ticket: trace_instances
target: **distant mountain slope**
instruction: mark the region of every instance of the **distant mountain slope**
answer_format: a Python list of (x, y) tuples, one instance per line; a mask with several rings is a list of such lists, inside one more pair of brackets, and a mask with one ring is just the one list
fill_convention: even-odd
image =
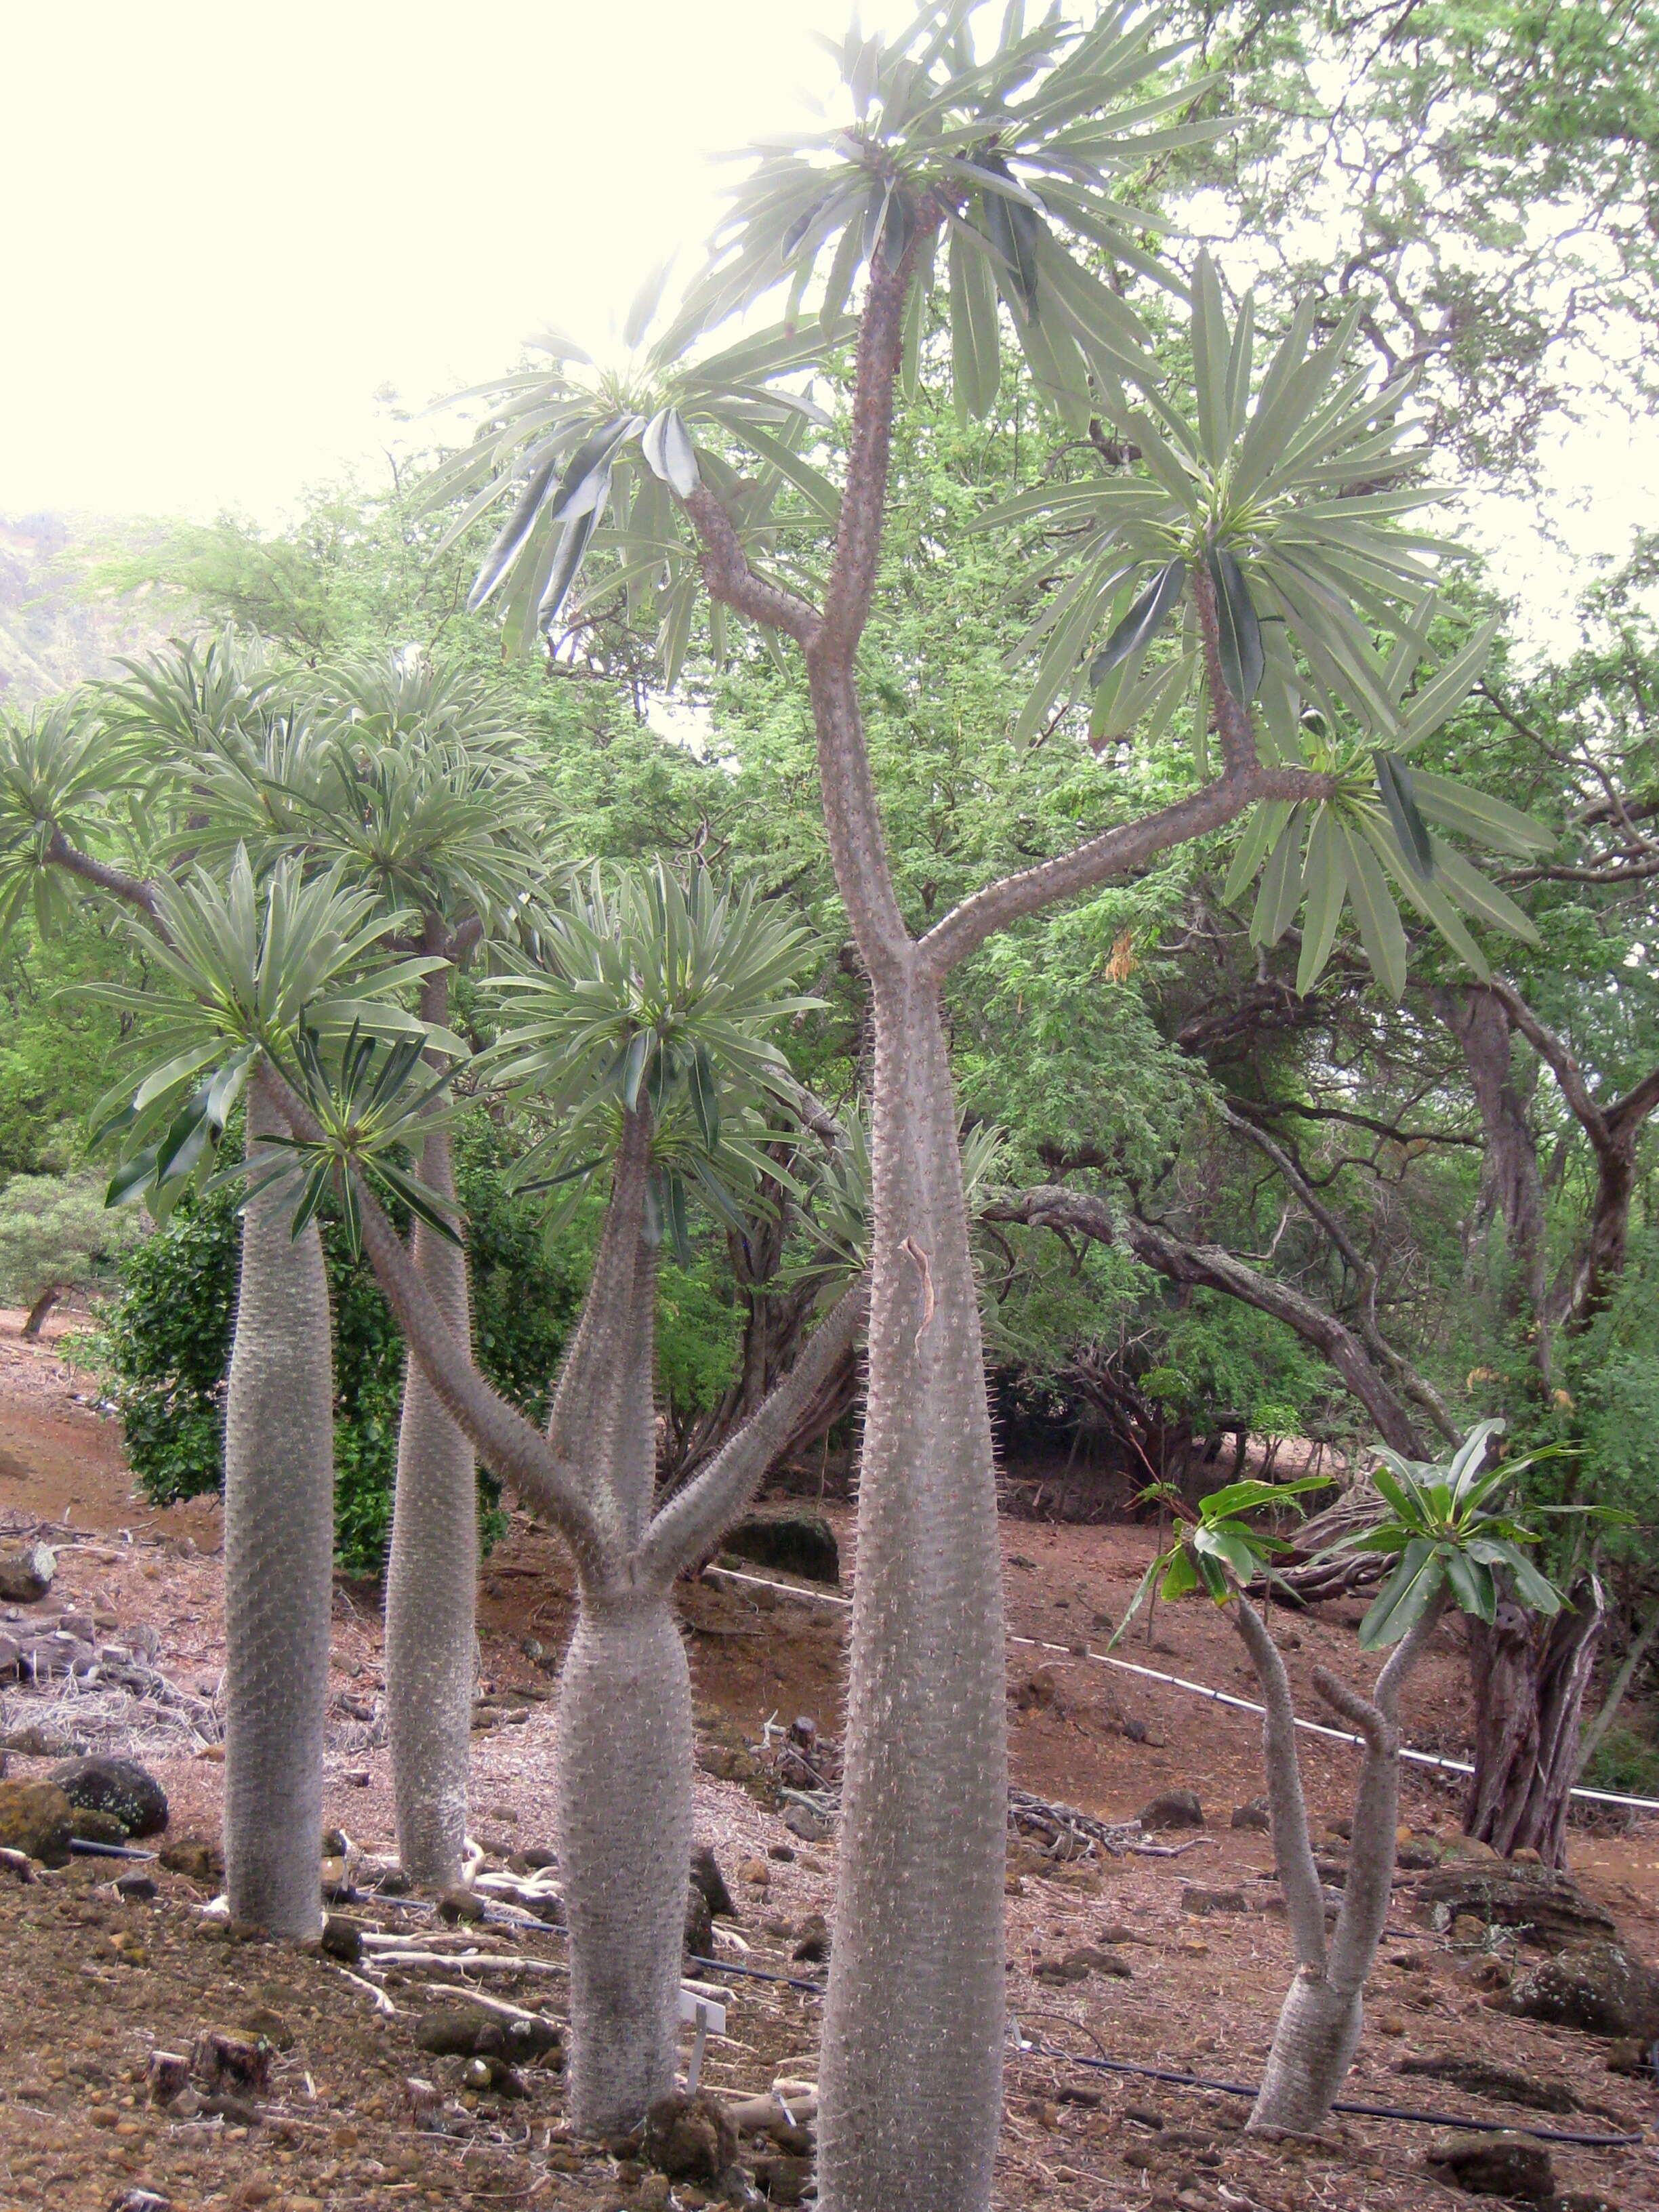
[(0, 516), (0, 708), (25, 707), (85, 678), (114, 673), (118, 656), (146, 652), (161, 641), (170, 626), (143, 599), (106, 599), (84, 597), (74, 554), (108, 532), (110, 526), (93, 518), (46, 513), (15, 519)]

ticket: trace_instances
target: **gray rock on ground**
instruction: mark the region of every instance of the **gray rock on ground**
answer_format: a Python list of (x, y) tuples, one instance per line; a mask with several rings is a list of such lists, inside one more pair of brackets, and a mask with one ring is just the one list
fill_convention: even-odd
[(52, 1771), (47, 1779), (58, 1786), (75, 1807), (112, 1815), (131, 1836), (143, 1837), (163, 1832), (168, 1825), (169, 1809), (166, 1794), (158, 1780), (137, 1761), (119, 1757), (93, 1756), (69, 1760)]
[(46, 1544), (39, 1541), (0, 1553), (0, 1601), (16, 1603), (32, 1603), (45, 1596), (50, 1589), (56, 1571), (56, 1556)]
[(1439, 1925), (1447, 1925), (1465, 1913), (1489, 1925), (1500, 1925), (1522, 1930), (1542, 1944), (1556, 1948), (1615, 1938), (1617, 1928), (1611, 1914), (1583, 1893), (1567, 1875), (1550, 1869), (1503, 1863), (1457, 1863), (1453, 1860), (1425, 1872), (1414, 1887), (1418, 1905)]
[(1659, 1973), (1616, 1943), (1599, 1942), (1565, 1949), (1518, 1977), (1507, 1992), (1490, 2002), (1514, 2015), (1608, 2038), (1659, 2039)]
[(1203, 1828), (1206, 1824), (1202, 1805), (1196, 1793), (1188, 1789), (1176, 1789), (1159, 1793), (1139, 1814), (1139, 1824), (1146, 1830), (1171, 1830)]

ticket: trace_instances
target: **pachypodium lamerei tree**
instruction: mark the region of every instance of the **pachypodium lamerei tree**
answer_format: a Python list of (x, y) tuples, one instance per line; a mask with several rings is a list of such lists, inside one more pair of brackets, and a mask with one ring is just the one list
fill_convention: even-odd
[(1174, 1543), (1150, 1565), (1118, 1634), (1153, 1587), (1171, 1600), (1200, 1589), (1229, 1610), (1256, 1672), (1266, 1710), (1263, 1735), (1273, 1844), (1297, 1966), (1248, 2126), (1316, 2132), (1323, 2124), (1352, 2065), (1364, 2028), (1364, 1991), (1388, 1919), (1395, 1856), (1401, 1761), (1400, 1696), (1448, 1605), (1487, 1623), (1495, 1618), (1502, 1577), (1528, 1608), (1547, 1615), (1560, 1611), (1562, 1596), (1527, 1554), (1539, 1539), (1522, 1508), (1504, 1499), (1535, 1455), (1485, 1466), (1489, 1440), (1504, 1424), (1494, 1419), (1480, 1424), (1443, 1464), (1410, 1461), (1384, 1449), (1374, 1479), (1389, 1510), (1384, 1524), (1334, 1546), (1398, 1553), (1398, 1561), (1361, 1625), (1360, 1643), (1367, 1650), (1393, 1646), (1367, 1698), (1321, 1667), (1312, 1675), (1318, 1695), (1355, 1733), (1364, 1748), (1353, 1805), (1352, 1849), (1340, 1906), (1328, 1928), (1325, 1898), (1310, 1839), (1297, 1746), (1293, 1695), (1282, 1654), (1243, 1589), (1290, 1547), (1243, 1517), (1322, 1484), (1319, 1477), (1281, 1486), (1247, 1480), (1206, 1496), (1194, 1511), (1171, 1498), (1178, 1524)]
[(111, 1200), (143, 1196), (160, 1212), (211, 1161), (232, 1107), (244, 1102), (249, 1178), (225, 1419), (225, 1632), (227, 1650), (224, 1838), (228, 1898), (233, 1917), (278, 1935), (312, 1936), (320, 1925), (319, 1847), (333, 1559), (332, 1382), (329, 1297), (315, 1219), (295, 1224), (270, 1179), (285, 1163), (268, 1141), (283, 1133), (277, 1066), (294, 1054), (305, 1026), (325, 1037), (359, 1024), (420, 1044), (428, 1032), (396, 1003), (437, 963), (384, 951), (385, 915), (371, 892), (343, 887), (338, 872), (307, 878), (297, 860), (280, 861), (262, 888), (239, 850), (222, 884), (204, 871), (147, 885), (144, 917), (133, 921), (155, 986), (98, 985), (97, 993), (134, 1019), (127, 1077), (100, 1109), (103, 1127), (120, 1129), (125, 1157), (111, 1188)]
[[(1297, 572), (1295, 670), (1350, 701), (1381, 668), (1370, 631), (1413, 619), (1432, 573), (1377, 510), (1341, 525), (1318, 512), (1340, 491), (1405, 467), (1398, 392), (1373, 396), (1344, 370), (1346, 333), (1312, 348), (1310, 315), (1298, 319), (1259, 377), (1250, 341), (1231, 338), (1220, 365), (1212, 279), (1191, 287), (1199, 428), (1142, 446), (1150, 480), (1122, 480), (1148, 511), (1173, 505), (1177, 526), (1107, 580), (1048, 540), (1026, 588), (1042, 591), (1042, 683), (1082, 696), (1091, 665), (1153, 723), (1174, 678), (1148, 708), (1153, 619), (1182, 605), (1195, 646), (1201, 739), (1193, 789), (1140, 818), (1121, 819), (1103, 775), (1098, 835), (976, 892), (920, 935), (896, 892), (860, 713), (857, 659), (877, 583), (895, 405), (943, 317), (957, 405), (969, 416), (992, 406), (1000, 380), (1002, 303), (1040, 393), (1069, 428), (1108, 411), (1182, 417), (1141, 321), (1094, 264), (1145, 269), (1109, 175), (1215, 126), (1166, 120), (1193, 93), (1167, 78), (1153, 24), (1109, 13), (1085, 33), (1053, 11), (1030, 32), (1016, 7), (988, 56), (974, 47), (971, 0), (928, 8), (894, 45), (853, 37), (842, 56), (852, 113), (839, 129), (764, 149), (673, 330), (690, 336), (779, 286), (835, 321), (857, 289), (854, 386), (832, 538), (818, 574), (805, 535), (823, 495), (773, 553), (746, 541), (714, 462), (667, 404), (640, 431), (643, 464), (661, 476), (693, 531), (709, 599), (804, 657), (828, 841), (874, 1013), (871, 1314), (836, 1947), (822, 2064), (821, 2201), (829, 2212), (981, 2212), (989, 2200), (1004, 2033), (1005, 1668), (993, 1449), (942, 995), (948, 975), (996, 930), (1273, 803), (1344, 812), (1350, 781), (1262, 742), (1254, 705), (1261, 627), (1244, 570), (1271, 555)], [(535, 386), (522, 384), (474, 447), (519, 505), (481, 582), (548, 552), (536, 519), (568, 550), (573, 526), (538, 449)], [(632, 548), (627, 514), (612, 507), (606, 536), (623, 574), (660, 556), (661, 537)], [(1121, 628), (1145, 566), (1160, 572), (1139, 652)], [(1073, 489), (1058, 476), (1000, 521), (1035, 526)], [(1238, 506), (1224, 492), (1248, 464), (1267, 466), (1274, 496)], [(1421, 823), (1406, 770), (1381, 771), (1410, 838)], [(1164, 459), (1209, 443), (1220, 457), (1194, 470)], [(939, 244), (948, 242), (949, 285), (933, 283)]]
[(684, 1242), (690, 1195), (735, 1218), (744, 1188), (769, 1170), (761, 1105), (793, 1097), (793, 1078), (770, 1033), (806, 1004), (787, 989), (807, 940), (756, 893), (720, 893), (700, 871), (685, 884), (660, 866), (577, 892), (539, 927), (535, 961), (486, 985), (501, 1005), (502, 1032), (489, 1070), (526, 1108), (551, 1116), (550, 1133), (525, 1158), (524, 1177), (570, 1189), (609, 1162), (611, 1186), (593, 1273), (543, 1435), (491, 1393), (361, 1176), (381, 1167), (381, 1139), (312, 1084), (289, 1099), (296, 1158), (354, 1173), (352, 1211), (385, 1290), (435, 1392), (478, 1450), (565, 1535), (579, 1571), (579, 1620), (560, 1675), (555, 1814), (571, 1954), (571, 2116), (596, 2134), (623, 2130), (672, 2087), (692, 1814), (693, 1741), (689, 1676), (670, 1595), (676, 1577), (704, 1557), (757, 1488), (797, 1419), (853, 1345), (863, 1315), (862, 1285), (845, 1290), (754, 1416), (693, 1480), (657, 1507), (653, 1376), (657, 1259), (663, 1241)]
[[(192, 799), (184, 842), (210, 862), (239, 844), (261, 869), (289, 854), (374, 894), (394, 937), (410, 912), (406, 945), (433, 960), (419, 994), (422, 1019), (446, 1024), (453, 975), (520, 927), (531, 896), (547, 879), (548, 809), (520, 744), (485, 684), (409, 653), (367, 657), (317, 672), (264, 678), (253, 701), (216, 677), (211, 657), (186, 647), (137, 672), (117, 693), (133, 734), (160, 745)], [(386, 1700), (398, 1853), (414, 1878), (444, 1887), (458, 1880), (464, 1850), (474, 1668), (477, 1539), (474, 1449), (434, 1395), (417, 1362), (405, 1371), (386, 1581)], [(465, 1255), (457, 1241), (417, 1218), (413, 1256), (463, 1341), (471, 1335)], [(418, 1139), (420, 1179), (442, 1198), (454, 1196), (449, 1131), (441, 1116)]]

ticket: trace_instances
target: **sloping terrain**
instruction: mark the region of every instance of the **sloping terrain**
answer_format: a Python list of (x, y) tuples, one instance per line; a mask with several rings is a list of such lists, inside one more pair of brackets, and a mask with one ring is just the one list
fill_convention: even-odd
[[(269, 2205), (276, 2212), (407, 2202), (662, 2212), (665, 2185), (620, 2146), (575, 2142), (562, 2118), (556, 2049), (514, 2070), (521, 2095), (468, 2087), (466, 2055), (429, 2049), (466, 1983), (500, 2003), (558, 2021), (563, 1944), (556, 1927), (447, 1928), (416, 1902), (366, 1894), (342, 1905), (381, 1957), (380, 1972), (229, 1932), (208, 1914), (220, 1777), (215, 1703), (221, 1659), (216, 1513), (198, 1504), (181, 1521), (132, 1505), (111, 1430), (73, 1401), (80, 1379), (52, 1352), (11, 1346), (0, 1365), (2, 1522), (68, 1539), (50, 1595), (13, 1613), (38, 1626), (70, 1611), (113, 1639), (153, 1630), (156, 1666), (187, 1701), (189, 1724), (57, 1686), (6, 1692), (0, 1733), (40, 1726), (37, 1750), (10, 1755), (10, 1779), (44, 1776), (69, 1745), (138, 1748), (168, 1793), (173, 1816), (153, 1899), (118, 1897), (113, 1862), (84, 1858), (23, 1887), (0, 1868), (0, 2203), (102, 2212), (142, 2188), (176, 2209)], [(1290, 1968), (1266, 1836), (1228, 1821), (1261, 1784), (1250, 1720), (1094, 1660), (1150, 1549), (1143, 1530), (1008, 1528), (1011, 1626), (1010, 1665), (1014, 1778), (1029, 1790), (1120, 1821), (1167, 1790), (1196, 1790), (1208, 1825), (1152, 1838), (1170, 1855), (1054, 1864), (1011, 1838), (1008, 1928), (1012, 2009), (1031, 2050), (1012, 2056), (999, 2196), (1005, 2208), (1401, 2208), (1472, 2201), (1427, 2170), (1424, 2154), (1446, 2130), (1348, 2114), (1317, 2145), (1242, 2139), (1245, 2099), (1158, 2081), (1159, 2071), (1248, 2085), (1257, 2075)], [(833, 1904), (834, 1842), (792, 1831), (759, 1744), (766, 1720), (806, 1714), (834, 1737), (844, 1609), (712, 1577), (684, 1589), (684, 1610), (703, 1724), (699, 1833), (716, 1849), (738, 1917), (715, 1925), (718, 1967), (820, 1983), (822, 1965), (793, 1956)], [(1597, 2136), (1640, 2130), (1656, 2118), (1653, 2083), (1609, 2072), (1607, 2041), (1502, 2012), (1506, 1981), (1540, 1955), (1501, 1933), (1431, 1926), (1409, 1875), (1403, 1878), (1349, 2098)], [(497, 1870), (548, 1844), (552, 1670), (568, 1619), (569, 1577), (550, 1539), (520, 1516), (486, 1564), (474, 1830)], [(391, 1844), (389, 1780), (380, 1738), (380, 1625), (373, 1592), (352, 1584), (337, 1592), (326, 1817), (371, 1860)], [(818, 2002), (812, 1987), (702, 1968), (731, 1987), (726, 2036), (708, 2044), (708, 2083), (733, 2095), (814, 2076)], [(1572, 1871), (1640, 1955), (1659, 1958), (1659, 1857), (1651, 1831), (1574, 1838)], [(1206, 1606), (1163, 1608), (1118, 1656), (1248, 1696), (1251, 1686), (1227, 1623)], [(191, 2056), (216, 2029), (236, 2045), (266, 2041), (269, 2077), (210, 2094), (198, 2064), (195, 2110), (158, 2110), (143, 2087), (153, 2051)], [(1659, 2161), (1647, 2143), (1613, 2148), (1552, 2144), (1555, 2190), (1627, 2207), (1659, 2203)], [(1409, 1702), (1409, 1738), (1452, 1749), (1462, 1739), (1461, 1658), (1448, 1634)], [(1346, 1607), (1337, 1617), (1279, 1623), (1300, 1694), (1316, 1662), (1364, 1679)], [(1334, 1863), (1353, 1768), (1343, 1747), (1312, 1739), (1305, 1759), (1310, 1817)], [(1455, 1835), (1451, 1790), (1414, 1775), (1402, 1811), (1425, 1857)], [(784, 2203), (805, 2177), (775, 2136), (744, 2139), (744, 2162)], [(495, 1965), (398, 1966), (382, 1939), (430, 1930), (432, 1954), (481, 1948)], [(1421, 2069), (1451, 2062), (1508, 2070), (1480, 2092)], [(1078, 2056), (1151, 2069), (1139, 2075), (1078, 2068)], [(674, 2203), (711, 2202), (696, 2185), (678, 2185)]]

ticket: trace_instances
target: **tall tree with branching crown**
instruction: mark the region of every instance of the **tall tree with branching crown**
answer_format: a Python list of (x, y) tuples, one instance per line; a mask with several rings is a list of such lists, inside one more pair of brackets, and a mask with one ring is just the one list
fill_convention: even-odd
[[(836, 1949), (825, 2023), (820, 2203), (831, 2212), (981, 2212), (989, 2201), (1003, 2045), (1004, 1663), (994, 1462), (941, 992), (948, 975), (995, 930), (1273, 806), (1273, 907), (1311, 905), (1304, 936), (1328, 947), (1342, 899), (1352, 896), (1381, 950), (1394, 907), (1386, 872), (1452, 935), (1467, 864), (1443, 867), (1398, 748), (1372, 631), (1408, 632), (1429, 587), (1434, 550), (1401, 542), (1391, 506), (1331, 514), (1334, 497), (1407, 469), (1398, 391), (1374, 393), (1345, 368), (1346, 331), (1315, 346), (1310, 315), (1297, 317), (1258, 376), (1251, 337), (1225, 331), (1216, 280), (1155, 272), (1190, 307), (1197, 427), (1189, 423), (1117, 283), (1122, 269), (1148, 270), (1109, 181), (1148, 154), (1218, 127), (1171, 118), (1192, 96), (1153, 43), (1157, 21), (1109, 11), (1085, 32), (1053, 9), (1029, 30), (1018, 0), (981, 54), (971, 0), (948, 0), (890, 44), (853, 35), (838, 52), (851, 110), (842, 127), (763, 149), (674, 329), (688, 343), (713, 320), (786, 286), (797, 316), (815, 294), (831, 324), (858, 290), (854, 389), (832, 545), (821, 578), (757, 556), (671, 400), (640, 428), (641, 459), (670, 488), (694, 534), (710, 601), (799, 648), (806, 665), (828, 842), (875, 1013), (871, 1312)], [(1106, 574), (1045, 546), (1037, 574), (1049, 697), (1110, 686), (1096, 726), (1121, 707), (1152, 723), (1180, 678), (1161, 675), (1161, 626), (1180, 608), (1200, 691), (1194, 783), (1185, 795), (979, 890), (918, 935), (896, 894), (860, 719), (856, 661), (877, 583), (894, 408), (936, 315), (947, 321), (956, 404), (969, 416), (988, 410), (997, 386), (1000, 301), (1042, 396), (1067, 425), (1115, 411), (1152, 425), (1119, 504), (1144, 525)], [(1378, 716), (1384, 733), (1365, 769), (1285, 746), (1255, 707), (1275, 617), (1292, 636), (1273, 657), (1310, 696)], [(487, 453), (518, 494), (523, 548), (572, 528), (541, 470), (536, 387), (526, 384), (493, 421)], [(1059, 477), (1043, 489), (1062, 513), (1074, 488)], [(939, 246), (948, 246), (949, 285), (934, 283)], [(627, 517), (611, 525), (626, 568)], [(1019, 519), (1048, 511), (1034, 491)]]

